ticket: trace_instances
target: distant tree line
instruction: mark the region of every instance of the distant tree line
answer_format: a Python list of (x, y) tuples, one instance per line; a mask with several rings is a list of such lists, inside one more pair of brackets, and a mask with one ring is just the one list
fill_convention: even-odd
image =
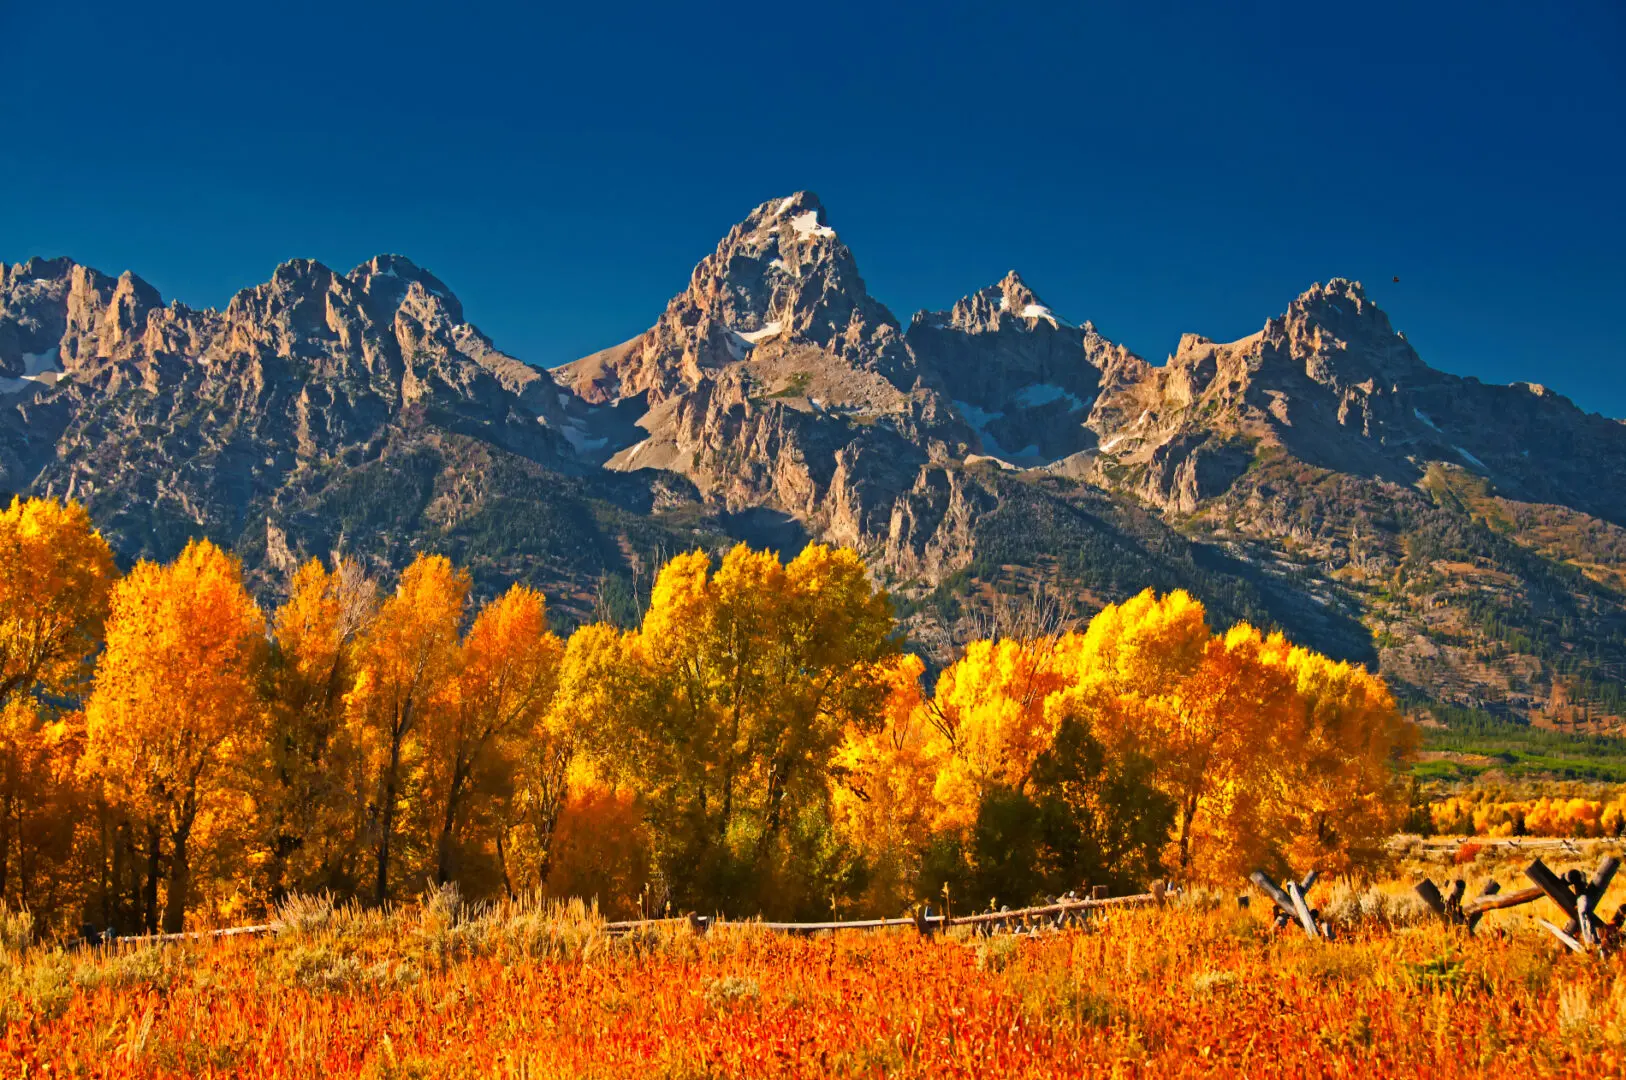
[(617, 913), (671, 909), (793, 916), (887, 912), (939, 897), (964, 907), (1020, 902), (1090, 882), (1140, 885), (1153, 876), (1226, 879), (1253, 865), (1318, 865), (1325, 873), (1370, 867), (1407, 804), (1394, 768), (1413, 736), (1378, 677), (1240, 624), (1217, 634), (1187, 593), (1144, 594), (1100, 612), (1081, 633), (1039, 623), (975, 641), (927, 687), (922, 660), (904, 651), (892, 604), (854, 552), (812, 544), (789, 562), (740, 545), (719, 559), (695, 551), (666, 562), (631, 628), (593, 621), (563, 638), (550, 630), (543, 595), (521, 585), (474, 606), (468, 576), (439, 555), (420, 554), (386, 593), (350, 560), (303, 565), (269, 616), (246, 590), (237, 559), (208, 541), (194, 541), (170, 564), (141, 562), (124, 576), (80, 505), (18, 499), (0, 517), (0, 898), (64, 927), (82, 920), (131, 932), (256, 917), (289, 894), (321, 891), (380, 905), (453, 881), (469, 896), (581, 895)]

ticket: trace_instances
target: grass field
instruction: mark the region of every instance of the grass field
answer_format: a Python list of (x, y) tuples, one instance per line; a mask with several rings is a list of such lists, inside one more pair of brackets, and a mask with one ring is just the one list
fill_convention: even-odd
[(1411, 845), (1405, 881), (1362, 892), (1342, 883), (1318, 888), (1317, 903), (1342, 933), (1331, 944), (1269, 927), (1262, 903), (1240, 910), (1233, 894), (1188, 894), (1160, 908), (1113, 910), (1081, 929), (983, 937), (893, 931), (794, 937), (727, 923), (701, 938), (682, 926), (615, 938), (581, 905), (468, 910), (445, 896), (386, 915), (303, 901), (286, 908), (279, 934), (96, 951), (9, 948), (0, 975), (0, 1072), (7, 1076), (498, 1077), (988, 1077), (1268, 1075), (1321, 1076), (1621, 1075), (1626, 1072), (1626, 964), (1569, 957), (1534, 927), (1535, 907), (1491, 914), (1473, 939), (1424, 919), (1408, 888), (1414, 873), (1512, 876), (1511, 867), (1528, 852), (1490, 848), (1476, 865), (1456, 869), (1447, 845)]
[(1423, 729), (1423, 759), (1409, 766), (1410, 774), (1420, 780), (1459, 785), (1485, 782), (1493, 778), (1512, 784), (1563, 781), (1610, 785), (1626, 784), (1626, 737), (1561, 733), (1508, 722), (1482, 721)]

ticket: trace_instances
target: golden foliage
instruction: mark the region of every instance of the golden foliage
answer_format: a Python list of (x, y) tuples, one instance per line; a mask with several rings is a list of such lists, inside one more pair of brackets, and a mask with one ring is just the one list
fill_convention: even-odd
[[(1077, 722), (1120, 760), (1143, 754), (1153, 766), (1152, 783), (1175, 802), (1177, 824), (1164, 860), (1177, 873), (1211, 879), (1233, 877), (1263, 863), (1292, 863), (1341, 872), (1372, 865), (1405, 806), (1392, 767), (1412, 747), (1414, 737), (1379, 679), (1361, 668), (1333, 661), (1242, 624), (1214, 634), (1201, 604), (1180, 590), (1160, 598), (1148, 590), (1095, 616), (1083, 633), (972, 642), (941, 676), (930, 699), (891, 715), (881, 736), (851, 733), (841, 759), (853, 775), (853, 797), (862, 802), (869, 792), (908, 793), (909, 806), (890, 812), (904, 822), (929, 821), (931, 832), (967, 836), (992, 791), (1029, 793), (1036, 763), (1052, 750), (1065, 722)], [(889, 860), (924, 840), (890, 836), (860, 810), (848, 809), (846, 821), (859, 841)], [(922, 777), (932, 776), (929, 798)]]
[(458, 630), (471, 586), (466, 572), (457, 571), (445, 557), (423, 554), (404, 571), (395, 593), (385, 600), (359, 640), (355, 683), (346, 698), (348, 728), (360, 755), (362, 773), (368, 781), (367, 831), (374, 839), (373, 899), (381, 904), (390, 897), (390, 868), (400, 819), (412, 813), (424, 782), (426, 750), (423, 731), (437, 720), (436, 711), (447, 708), (458, 657)]
[(171, 869), (164, 921), (166, 931), (180, 930), (189, 886), (188, 848), (195, 825), (226, 809), (234, 796), (231, 772), (256, 747), (263, 711), (256, 689), (266, 645), (264, 616), (243, 586), (238, 562), (207, 540), (192, 542), (171, 565), (141, 562), (113, 590), (105, 647), (96, 665), (96, 686), (86, 705), (87, 766), (100, 778), (111, 801), (168, 843)]
[(1500, 838), (1516, 836), (1585, 837), (1611, 837), (1626, 834), (1626, 791), (1608, 799), (1573, 796), (1551, 796), (1526, 800), (1498, 800), (1483, 793), (1471, 791), (1445, 798), (1430, 805), (1429, 809), (1435, 831), (1444, 834), (1473, 835)]
[(55, 704), (79, 696), (87, 686), (116, 574), (111, 553), (80, 503), (16, 498), (0, 515), (0, 901), (25, 907), (43, 903), (48, 909), (81, 885), (67, 868), (74, 846), (74, 808), (83, 798), (74, 773), (82, 745), (83, 717), (63, 713)]
[[(1080, 875), (1148, 875), (1159, 858), (1182, 877), (1224, 879), (1262, 864), (1314, 865), (1328, 873), (1368, 868), (1404, 806), (1393, 770), (1414, 739), (1379, 678), (1241, 624), (1217, 633), (1191, 595), (1144, 593), (1106, 608), (1077, 634), (1044, 622), (970, 644), (929, 684), (925, 662), (902, 651), (891, 603), (855, 552), (812, 543), (790, 561), (740, 545), (720, 557), (684, 553), (661, 568), (640, 626), (627, 631), (596, 623), (557, 637), (541, 593), (517, 584), (470, 613), (470, 577), (439, 555), (419, 554), (384, 598), (354, 561), (308, 562), (292, 575), (270, 632), (231, 555), (198, 540), (167, 566), (144, 562), (117, 584), (110, 553), (76, 504), (15, 501), (0, 519), (0, 898), (29, 894), (90, 911), (90, 879), (101, 878), (100, 911), (128, 927), (157, 923), (178, 928), (189, 908), (231, 918), (297, 891), (330, 890), (384, 904), (433, 879), (481, 895), (593, 893), (609, 911), (653, 904), (789, 915), (900, 907), (964, 870), (985, 894), (1074, 887)], [(1598, 805), (1522, 807), (1519, 827), (1596, 832), (1621, 816)], [(55, 870), (19, 879), (10, 869), (45, 859)], [(1501, 813), (1473, 808), (1474, 828)], [(94, 867), (73, 885), (70, 867)]]

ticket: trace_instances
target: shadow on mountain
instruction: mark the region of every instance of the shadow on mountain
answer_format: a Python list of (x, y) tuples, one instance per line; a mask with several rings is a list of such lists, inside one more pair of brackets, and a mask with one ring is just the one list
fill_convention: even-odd
[(719, 515), (718, 524), (728, 536), (757, 548), (776, 550), (783, 559), (794, 558), (807, 545), (811, 538), (803, 524), (794, 517), (781, 511), (758, 507), (739, 512)]

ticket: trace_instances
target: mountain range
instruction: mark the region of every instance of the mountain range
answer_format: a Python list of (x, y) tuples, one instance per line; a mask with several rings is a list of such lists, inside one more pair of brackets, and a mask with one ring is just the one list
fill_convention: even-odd
[(123, 559), (171, 557), (195, 534), (234, 548), (259, 593), (274, 599), (299, 561), (345, 551), (387, 578), (420, 550), (440, 551), (469, 567), (483, 592), (519, 579), (545, 588), (560, 619), (634, 618), (653, 566), (674, 551), (744, 540), (789, 551), (814, 538), (858, 547), (894, 595), (914, 645), (940, 660), (1007, 597), (1043, 594), (1078, 617), (1147, 586), (1190, 589), (1220, 622), (1247, 618), (1340, 657), (1378, 667), (1414, 711), (1451, 706), (1568, 729), (1614, 730), (1626, 711), (1626, 428), (1532, 382), (1501, 387), (1431, 369), (1355, 281), (1315, 283), (1254, 334), (1226, 343), (1189, 333), (1160, 365), (1053, 311), (1017, 273), (903, 324), (867, 290), (851, 252), (812, 193), (766, 201), (727, 233), (644, 334), (549, 371), (507, 354), (468, 321), (448, 285), (400, 255), (379, 255), (346, 273), (294, 259), (217, 311), (168, 302), (132, 272), (114, 278), (63, 257), (0, 266), (0, 491), (80, 499)]

